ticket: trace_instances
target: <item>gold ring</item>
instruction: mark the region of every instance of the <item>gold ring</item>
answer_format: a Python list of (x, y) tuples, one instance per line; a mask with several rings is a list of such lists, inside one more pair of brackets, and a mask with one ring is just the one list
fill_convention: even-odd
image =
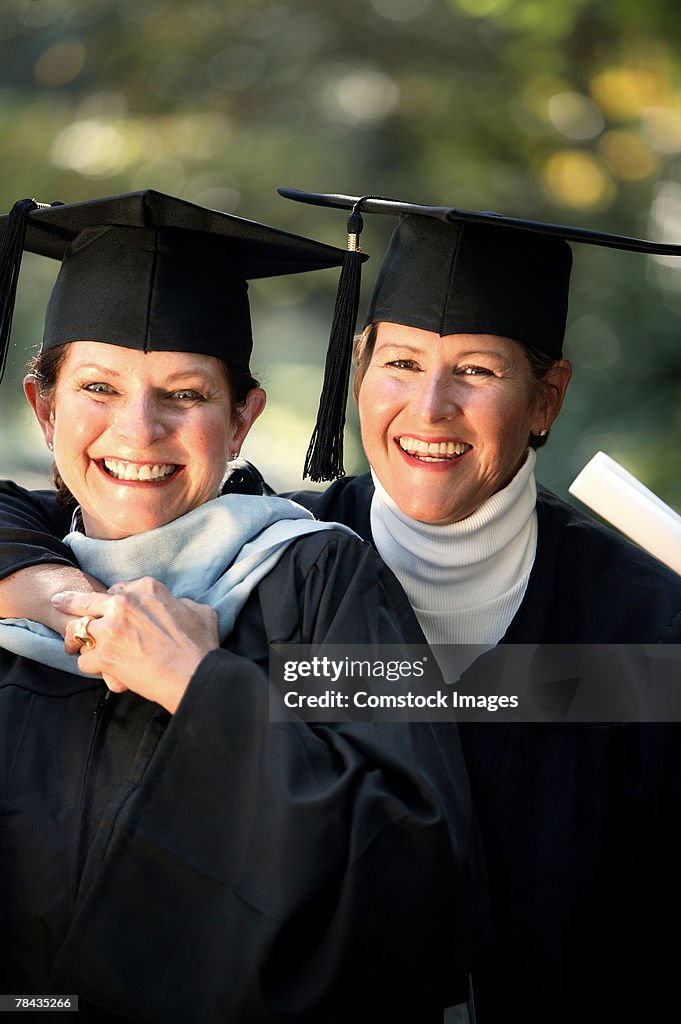
[(96, 646), (96, 639), (89, 633), (88, 628), (89, 623), (93, 620), (92, 616), (85, 615), (78, 620), (75, 627), (73, 635), (75, 640), (83, 647), (90, 650)]

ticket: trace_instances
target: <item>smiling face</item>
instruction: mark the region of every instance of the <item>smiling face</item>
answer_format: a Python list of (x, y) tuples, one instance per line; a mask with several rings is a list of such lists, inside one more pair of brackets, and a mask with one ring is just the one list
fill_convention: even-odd
[(511, 480), (526, 458), (529, 435), (549, 428), (559, 409), (570, 375), (569, 364), (561, 359), (548, 372), (545, 384), (540, 390), (532, 379), (522, 344), (495, 335), (457, 334), (446, 336), (398, 324), (379, 322), (374, 349), (359, 388), (358, 399), (362, 438), (367, 458), (378, 479), (404, 514), (421, 522), (444, 525), (466, 518)]
[(54, 445), (54, 458), (62, 479), (80, 505), (87, 535), (102, 539), (116, 539), (149, 530), (173, 520), (217, 496), (231, 452), (239, 449), (253, 421), (265, 405), (263, 390), (254, 388), (234, 416), (226, 366), (216, 357), (190, 353), (140, 351), (97, 342), (80, 341), (68, 345), (52, 394), (41, 395), (34, 376), (26, 377), (25, 389), (48, 442)]

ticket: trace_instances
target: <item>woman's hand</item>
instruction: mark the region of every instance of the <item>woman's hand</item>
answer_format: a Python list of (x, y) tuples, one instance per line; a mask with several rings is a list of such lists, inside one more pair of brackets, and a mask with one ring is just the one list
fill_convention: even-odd
[[(127, 689), (159, 704), (171, 713), (175, 711), (195, 670), (206, 654), (219, 647), (216, 613), (208, 606), (186, 599), (177, 599), (161, 584), (149, 576), (133, 582), (115, 584), (106, 594), (65, 592), (53, 596), (52, 603), (61, 612), (78, 618), (72, 619), (66, 630), (65, 647), (68, 654), (79, 654), (78, 667), (82, 672), (101, 675), (111, 691), (120, 692)], [(85, 648), (73, 635), (81, 616), (92, 617), (86, 628), (95, 645)]]

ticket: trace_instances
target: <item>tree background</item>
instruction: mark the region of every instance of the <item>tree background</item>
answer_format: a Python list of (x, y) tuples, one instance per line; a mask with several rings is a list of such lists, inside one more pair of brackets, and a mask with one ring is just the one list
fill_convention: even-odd
[[(675, 0), (635, 0), (274, 0), (5, 0), (0, 11), (0, 206), (6, 212), (17, 198), (70, 202), (148, 187), (343, 246), (346, 220), (342, 212), (301, 206), (278, 197), (276, 187), (284, 185), (312, 191), (372, 194), (681, 241), (681, 15)], [(577, 472), (598, 449), (616, 458), (677, 509), (681, 509), (681, 262), (576, 244), (566, 353), (575, 369), (565, 408), (538, 460), (538, 477), (563, 495)], [(256, 346), (252, 365), (269, 392), (269, 407), (243, 450), (278, 488), (297, 487), (315, 415), (338, 271), (256, 282), (251, 287)], [(49, 460), (20, 393), (23, 367), (40, 342), (44, 305), (57, 269), (52, 262), (29, 254), (24, 257), (7, 373), (0, 394), (0, 474), (36, 487), (47, 485)], [(372, 255), (363, 273), (364, 306), (392, 225), (387, 217), (366, 217), (362, 246)], [(354, 411), (350, 408), (346, 460), (348, 473), (365, 469)]]

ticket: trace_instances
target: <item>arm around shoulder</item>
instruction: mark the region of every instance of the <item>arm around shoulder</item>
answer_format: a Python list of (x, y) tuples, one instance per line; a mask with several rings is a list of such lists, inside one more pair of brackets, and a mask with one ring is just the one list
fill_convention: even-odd
[(25, 618), (40, 622), (63, 634), (69, 618), (56, 611), (49, 602), (52, 595), (62, 590), (89, 591), (103, 589), (99, 582), (81, 571), (72, 552), (60, 539), (68, 532), (70, 514), (58, 506), (53, 491), (27, 491), (11, 481), (0, 481), (0, 618)]

